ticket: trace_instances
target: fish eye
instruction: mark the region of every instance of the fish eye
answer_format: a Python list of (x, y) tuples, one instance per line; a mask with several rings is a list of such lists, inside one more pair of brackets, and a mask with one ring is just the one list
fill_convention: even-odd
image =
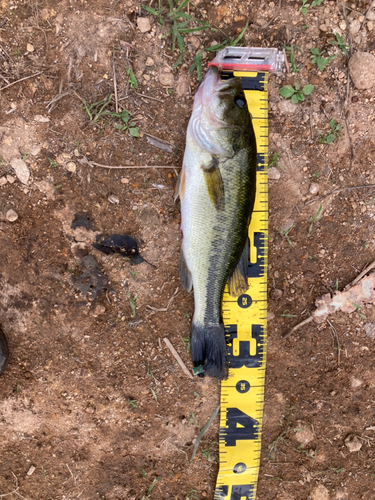
[(236, 105), (240, 108), (245, 108), (246, 106), (246, 100), (244, 96), (240, 95), (236, 96), (235, 96), (234, 100)]

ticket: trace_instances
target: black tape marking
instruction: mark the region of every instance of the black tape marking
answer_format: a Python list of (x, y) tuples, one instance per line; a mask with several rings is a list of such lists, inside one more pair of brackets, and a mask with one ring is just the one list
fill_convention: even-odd
[[(266, 80), (264, 72), (258, 72), (256, 76), (248, 77), (250, 76), (242, 76), (241, 81), (243, 90), (262, 91), (266, 91), (265, 86)], [(234, 77), (233, 71), (223, 71), (221, 75), (222, 80), (226, 80)]]
[(237, 303), (240, 308), (247, 308), (251, 306), (252, 302), (252, 298), (247, 294), (243, 294), (239, 296), (237, 300)]
[(248, 278), (256, 278), (261, 277), (265, 275), (265, 243), (264, 241), (266, 236), (264, 232), (254, 232), (254, 240), (251, 245), (257, 249), (256, 254), (257, 258), (255, 263), (249, 262), (247, 274)]
[(257, 156), (257, 166), (256, 170), (259, 171), (265, 172), (267, 163), (266, 162), (266, 158), (264, 153), (258, 153)]
[(231, 497), (228, 496), (229, 492), (229, 486), (224, 485), (217, 487), (215, 491), (214, 500), (255, 500), (255, 492), (253, 483), (246, 485), (238, 485), (232, 486), (231, 493)]
[(225, 328), (226, 336), (226, 340), (228, 347), (228, 356), (229, 366), (232, 368), (241, 368), (244, 366), (248, 368), (257, 368), (262, 365), (264, 357), (264, 326), (256, 324), (252, 326), (252, 337), (256, 342), (256, 351), (255, 355), (250, 355), (250, 341), (239, 340), (239, 354), (234, 356), (233, 349), (233, 340), (237, 338), (238, 334), (237, 325), (227, 325)]
[(219, 438), (225, 441), (225, 447), (231, 447), (236, 446), (236, 442), (239, 440), (255, 440), (259, 438), (259, 423), (257, 420), (243, 412), (237, 408), (228, 407), (226, 410), (226, 428), (220, 428), (219, 434)]

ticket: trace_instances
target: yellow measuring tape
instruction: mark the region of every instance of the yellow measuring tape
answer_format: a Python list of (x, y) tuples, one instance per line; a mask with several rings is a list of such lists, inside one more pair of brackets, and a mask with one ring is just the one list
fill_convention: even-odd
[(240, 76), (256, 137), (257, 149), (257, 172), (256, 199), (249, 229), (250, 249), (250, 260), (248, 268), (249, 287), (246, 293), (235, 299), (229, 296), (226, 289), (224, 293), (222, 310), (228, 348), (229, 370), (229, 378), (221, 383), (221, 398), (219, 448), (220, 463), (215, 492), (214, 500), (255, 500), (260, 462), (266, 355), (267, 295), (268, 206), (267, 172), (268, 158), (268, 71), (223, 71), (222, 75), (223, 79), (233, 76)]

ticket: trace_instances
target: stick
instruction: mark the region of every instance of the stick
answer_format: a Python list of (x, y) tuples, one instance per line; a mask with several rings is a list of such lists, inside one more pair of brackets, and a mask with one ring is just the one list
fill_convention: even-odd
[(372, 0), (371, 4), (370, 5), (366, 11), (365, 15), (364, 16), (364, 21), (363, 19), (362, 23), (360, 27), (360, 29), (361, 31), (363, 27), (366, 20), (367, 20), (367, 16), (369, 12), (372, 8), (373, 7), (375, 6), (375, 0)]
[(91, 161), (89, 161), (85, 156), (80, 160), (81, 159), (77, 160), (81, 163), (85, 163), (93, 167), (93, 166), (110, 169), (146, 169), (150, 168), (165, 169), (181, 169), (181, 167), (179, 166), (156, 166), (152, 165), (134, 166), (114, 166), (104, 165)]
[(288, 332), (282, 335), (282, 338), (286, 338), (292, 334), (295, 331), (305, 325), (311, 322), (314, 318), (313, 316), (309, 316), (309, 317), (294, 327)]
[(279, 13), (281, 6), (281, 0), (279, 0), (279, 4), (275, 14), (274, 15), (265, 25), (261, 26), (258, 30), (262, 30), (265, 29), (275, 20)]
[(41, 71), (39, 72), (34, 74), (23, 78), (9, 84), (1, 88), (0, 87), (0, 91), (1, 91), (14, 85), (23, 81), (37, 76), (43, 73), (43, 71)]
[(188, 369), (175, 349), (167, 337), (163, 339), (169, 349), (176, 360), (183, 371), (190, 379), (194, 380), (193, 376)]
[(113, 79), (114, 89), (115, 99), (116, 113), (118, 113), (118, 102), (117, 89), (116, 72), (115, 67), (115, 63), (113, 60)]
[(375, 267), (375, 261), (374, 261), (368, 265), (353, 281), (349, 284), (349, 287), (351, 287), (355, 285), (363, 277), (372, 269)]
[(370, 185), (355, 186), (338, 189), (334, 190), (327, 194), (317, 198), (308, 201), (306, 204), (307, 205), (311, 204), (317, 201), (322, 200), (334, 194), (337, 194), (344, 191), (349, 191), (359, 189), (370, 188), (374, 188), (375, 184), (368, 184)]
[(153, 100), (158, 102), (163, 103), (163, 101), (157, 98), (145, 95), (135, 91), (135, 92), (138, 96), (143, 97), (147, 99)]
[[(333, 71), (334, 76), (338, 89), (340, 101), (343, 109), (342, 110), (345, 122), (348, 137), (350, 148), (350, 170), (352, 166), (352, 161), (354, 157), (354, 153), (352, 141), (349, 129), (348, 121), (347, 120), (345, 107), (345, 103), (342, 97), (341, 91), (336, 74), (336, 68), (334, 68)], [(348, 82), (349, 80), (349, 72), (348, 74)], [(348, 92), (347, 95), (348, 97)]]
[(192, 456), (191, 461), (192, 462), (194, 458), (201, 439), (205, 433), (211, 425), (218, 413), (220, 409), (220, 403), (217, 408), (214, 411), (212, 415), (207, 423), (203, 428), (202, 430), (198, 436), (195, 443)]

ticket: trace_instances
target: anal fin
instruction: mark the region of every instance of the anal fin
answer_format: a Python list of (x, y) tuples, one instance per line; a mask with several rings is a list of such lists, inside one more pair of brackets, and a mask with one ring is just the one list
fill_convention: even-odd
[(237, 265), (233, 272), (229, 277), (228, 282), (228, 294), (234, 297), (237, 297), (246, 292), (248, 288), (247, 273), (250, 251), (249, 239), (247, 238), (241, 255)]
[(213, 155), (211, 163), (208, 166), (202, 165), (201, 169), (202, 168), (209, 196), (212, 203), (218, 211), (223, 211), (225, 203), (224, 186), (220, 170), (218, 164), (218, 160)]
[(186, 172), (184, 167), (182, 167), (182, 169), (178, 177), (175, 189), (175, 191), (174, 195), (175, 195), (174, 200), (176, 203), (176, 201), (179, 196), (181, 201), (182, 200), (184, 196), (185, 190)]
[(192, 290), (192, 276), (190, 270), (188, 269), (182, 247), (181, 246), (179, 261), (179, 273), (180, 279), (185, 290), (189, 292)]

